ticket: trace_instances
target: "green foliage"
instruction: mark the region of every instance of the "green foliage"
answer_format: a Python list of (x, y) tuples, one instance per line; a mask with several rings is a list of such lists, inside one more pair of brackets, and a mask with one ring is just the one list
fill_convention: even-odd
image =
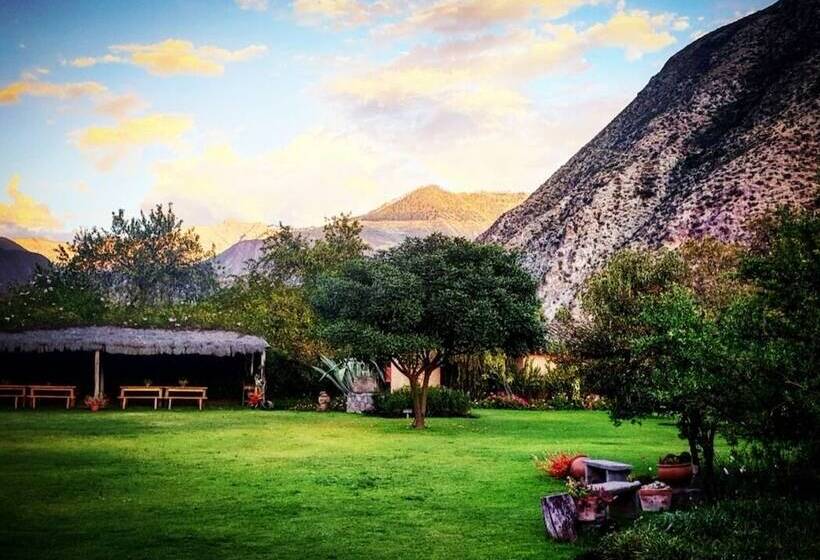
[(752, 251), (741, 262), (741, 276), (757, 288), (746, 297), (741, 298), (731, 310), (725, 322), (728, 344), (735, 364), (732, 382), (735, 386), (735, 401), (726, 411), (732, 437), (757, 442), (775, 458), (780, 460), (794, 448), (801, 449), (809, 462), (820, 460), (820, 220), (815, 212), (796, 213), (784, 210), (760, 225)]
[(330, 381), (341, 393), (346, 394), (353, 392), (356, 380), (364, 378), (371, 378), (384, 382), (384, 375), (380, 368), (373, 362), (372, 366), (364, 362), (351, 358), (337, 361), (324, 356), (320, 356), (322, 366), (313, 366), (314, 371), (321, 373), (320, 382), (326, 379)]
[(643, 516), (634, 526), (604, 537), (598, 546), (594, 557), (603, 560), (678, 560), (682, 559), (715, 560), (745, 560), (751, 558), (812, 559), (820, 557), (820, 542), (816, 537), (820, 515), (820, 504), (813, 502), (772, 498), (749, 500), (729, 500), (691, 510)]
[(90, 283), (109, 300), (128, 305), (165, 304), (193, 300), (216, 289), (216, 277), (208, 259), (214, 255), (201, 247), (198, 236), (191, 230), (184, 230), (170, 203), (167, 209), (159, 204), (148, 213), (140, 212), (139, 217), (126, 218), (123, 210), (113, 213), (111, 229), (97, 228), (81, 230), (67, 246), (60, 246), (56, 267), (83, 278), (83, 282)]
[(519, 266), (515, 256), (499, 247), (479, 244), (435, 234), (423, 239), (407, 239), (398, 247), (369, 258), (348, 262), (335, 274), (326, 274), (318, 278), (311, 291), (311, 300), (323, 320), (323, 334), (328, 341), (348, 355), (383, 362), (394, 358), (396, 367), (410, 379), (416, 427), (423, 427), (427, 381), (432, 373), (448, 356), (493, 350), (519, 354), (542, 344), (543, 331), (534, 280)]
[[(427, 408), (427, 415), (433, 417), (449, 417), (468, 416), (471, 405), (469, 396), (461, 391), (444, 387), (432, 387), (428, 389)], [(378, 414), (391, 417), (404, 417), (403, 411), (413, 409), (413, 399), (408, 386), (397, 391), (380, 393), (375, 397), (376, 410)]]
[(590, 391), (604, 396), (612, 417), (617, 421), (637, 418), (656, 413), (674, 415), (682, 437), (687, 439), (696, 464), (702, 464), (704, 478), (711, 480), (713, 473), (715, 436), (722, 424), (723, 412), (731, 387), (727, 370), (732, 366), (726, 355), (720, 322), (722, 309), (737, 286), (728, 282), (734, 277), (732, 267), (737, 261), (711, 240), (691, 243), (680, 251), (625, 251), (615, 256), (606, 268), (591, 278), (582, 295), (583, 320), (562, 317), (565, 339)]
[(346, 214), (330, 218), (323, 227), (323, 238), (312, 242), (300, 234), (294, 232), (290, 226), (281, 225), (264, 240), (262, 255), (251, 267), (252, 271), (262, 275), (272, 281), (291, 286), (301, 285), (321, 274), (332, 274), (348, 261), (362, 257), (368, 248), (361, 238), (362, 227), (359, 221)]

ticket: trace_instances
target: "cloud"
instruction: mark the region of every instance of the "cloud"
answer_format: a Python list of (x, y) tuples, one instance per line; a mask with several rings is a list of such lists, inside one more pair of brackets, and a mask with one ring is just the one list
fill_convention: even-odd
[(144, 108), (148, 105), (139, 95), (132, 93), (108, 96), (95, 105), (96, 111), (102, 114), (117, 118), (123, 118), (128, 114)]
[(268, 8), (268, 0), (235, 0), (235, 4), (242, 10), (251, 11), (266, 11)]
[(606, 22), (596, 24), (587, 29), (584, 34), (589, 42), (594, 45), (620, 48), (624, 48), (628, 60), (635, 60), (642, 57), (645, 53), (657, 51), (676, 42), (675, 37), (665, 29), (681, 21), (668, 14), (653, 15), (648, 12), (639, 10), (618, 12)]
[(52, 83), (37, 80), (33, 75), (25, 75), (21, 80), (8, 84), (0, 89), (0, 104), (9, 104), (18, 103), (23, 96), (46, 97), (60, 99), (69, 99), (100, 95), (108, 90), (105, 86), (97, 82)]
[(134, 150), (150, 145), (178, 146), (184, 133), (193, 126), (193, 119), (184, 115), (160, 114), (153, 114), (144, 116), (120, 119), (114, 126), (93, 126), (70, 133), (72, 142), (80, 149), (97, 157), (97, 167), (102, 170), (110, 169), (115, 163)]
[(268, 49), (263, 45), (252, 45), (236, 50), (230, 50), (214, 46), (195, 46), (192, 42), (178, 39), (167, 39), (161, 42), (149, 44), (122, 44), (109, 47), (109, 53), (98, 57), (81, 57), (73, 59), (69, 65), (82, 68), (93, 66), (97, 64), (132, 64), (140, 67), (157, 76), (185, 75), (217, 76), (223, 74), (225, 64), (244, 61), (263, 55)]
[(556, 19), (564, 16), (573, 10), (585, 4), (597, 4), (601, 0), (439, 0), (429, 5), (424, 5), (413, 11), (403, 20), (398, 23), (386, 25), (375, 31), (378, 36), (402, 36), (421, 31), (432, 31), (442, 33), (454, 33), (481, 30), (497, 24), (529, 20), (534, 18), (547, 19)]
[(19, 186), (20, 177), (14, 174), (5, 187), (9, 203), (0, 202), (0, 226), (5, 230), (18, 231), (37, 231), (58, 229), (62, 227), (61, 221), (54, 216), (48, 206), (37, 201), (20, 191)]
[(417, 177), (399, 169), (400, 155), (358, 133), (315, 129), (300, 134), (284, 147), (250, 157), (243, 156), (228, 145), (214, 145), (197, 155), (166, 161), (155, 165), (155, 182), (145, 201), (146, 206), (161, 202), (173, 201), (177, 212), (189, 222), (206, 223), (226, 218), (271, 223), (283, 221), (297, 226), (322, 224), (323, 218), (344, 211), (363, 212), (409, 188)]
[(318, 25), (330, 22), (338, 27), (349, 27), (364, 24), (377, 17), (393, 13), (398, 9), (392, 0), (378, 0), (366, 2), (362, 0), (294, 0), (293, 5), (293, 10), (299, 20), (307, 24)]

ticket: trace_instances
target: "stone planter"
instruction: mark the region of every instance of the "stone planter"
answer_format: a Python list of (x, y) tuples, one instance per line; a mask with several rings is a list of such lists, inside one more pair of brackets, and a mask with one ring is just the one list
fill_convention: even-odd
[(663, 483), (654, 483), (641, 487), (638, 493), (642, 510), (648, 512), (654, 512), (667, 511), (671, 509), (673, 492), (671, 487)]
[(362, 413), (372, 411), (375, 409), (375, 392), (357, 392), (355, 393), (348, 393), (346, 400), (346, 412), (351, 413)]
[(574, 457), (570, 464), (569, 475), (577, 480), (581, 480), (585, 477), (585, 473), (586, 467), (585, 461), (588, 457), (585, 455), (579, 455)]
[(595, 522), (601, 517), (602, 509), (599, 502), (600, 501), (598, 497), (593, 495), (580, 498), (575, 498), (577, 520), (580, 522)]

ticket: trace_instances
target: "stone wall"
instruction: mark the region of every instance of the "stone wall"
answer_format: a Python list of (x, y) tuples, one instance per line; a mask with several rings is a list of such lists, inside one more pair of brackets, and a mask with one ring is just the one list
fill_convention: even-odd
[(348, 393), (346, 401), (346, 412), (351, 413), (362, 413), (371, 411), (375, 409), (374, 392), (362, 392), (360, 393)]

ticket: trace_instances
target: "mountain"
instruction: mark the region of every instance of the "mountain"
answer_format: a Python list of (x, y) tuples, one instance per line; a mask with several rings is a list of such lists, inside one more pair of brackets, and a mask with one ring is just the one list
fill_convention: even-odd
[[(436, 186), (426, 186), (415, 190), (370, 212), (358, 217), (363, 227), (362, 238), (374, 250), (386, 249), (395, 246), (408, 237), (423, 237), (438, 231), (447, 235), (473, 238), (488, 227), (502, 213), (514, 207), (525, 199), (525, 193), (497, 193), (487, 192), (465, 193), (453, 193)], [(239, 241), (217, 256), (213, 261), (222, 275), (234, 275), (243, 273), (247, 261), (257, 258), (261, 252), (262, 240), (249, 238)], [(322, 237), (322, 227), (299, 228), (295, 231), (312, 240)]]
[(16, 237), (12, 240), (24, 249), (34, 253), (38, 253), (51, 261), (55, 261), (57, 257), (57, 249), (60, 244), (64, 244), (65, 242), (52, 239), (35, 237)]
[(39, 254), (28, 251), (17, 243), (8, 238), (0, 237), (0, 292), (12, 285), (29, 281), (33, 276), (38, 266), (44, 268), (49, 266), (49, 260)]
[(524, 203), (503, 215), (478, 239), (521, 250), (526, 267), (537, 277), (546, 315), (551, 316), (560, 306), (573, 303), (583, 281), (617, 251), (628, 246), (673, 246), (687, 239), (707, 235), (724, 240), (744, 242), (750, 222), (779, 205), (816, 205), (820, 184), (820, 1), (782, 0), (772, 6), (705, 35), (673, 56), (627, 108), (533, 193)]
[(256, 222), (243, 222), (232, 220), (226, 220), (220, 223), (209, 225), (197, 225), (193, 226), (194, 232), (199, 236), (203, 249), (210, 250), (212, 246), (215, 248), (216, 253), (220, 253), (232, 245), (238, 242), (249, 239), (257, 239), (265, 236), (268, 229), (267, 225)]

